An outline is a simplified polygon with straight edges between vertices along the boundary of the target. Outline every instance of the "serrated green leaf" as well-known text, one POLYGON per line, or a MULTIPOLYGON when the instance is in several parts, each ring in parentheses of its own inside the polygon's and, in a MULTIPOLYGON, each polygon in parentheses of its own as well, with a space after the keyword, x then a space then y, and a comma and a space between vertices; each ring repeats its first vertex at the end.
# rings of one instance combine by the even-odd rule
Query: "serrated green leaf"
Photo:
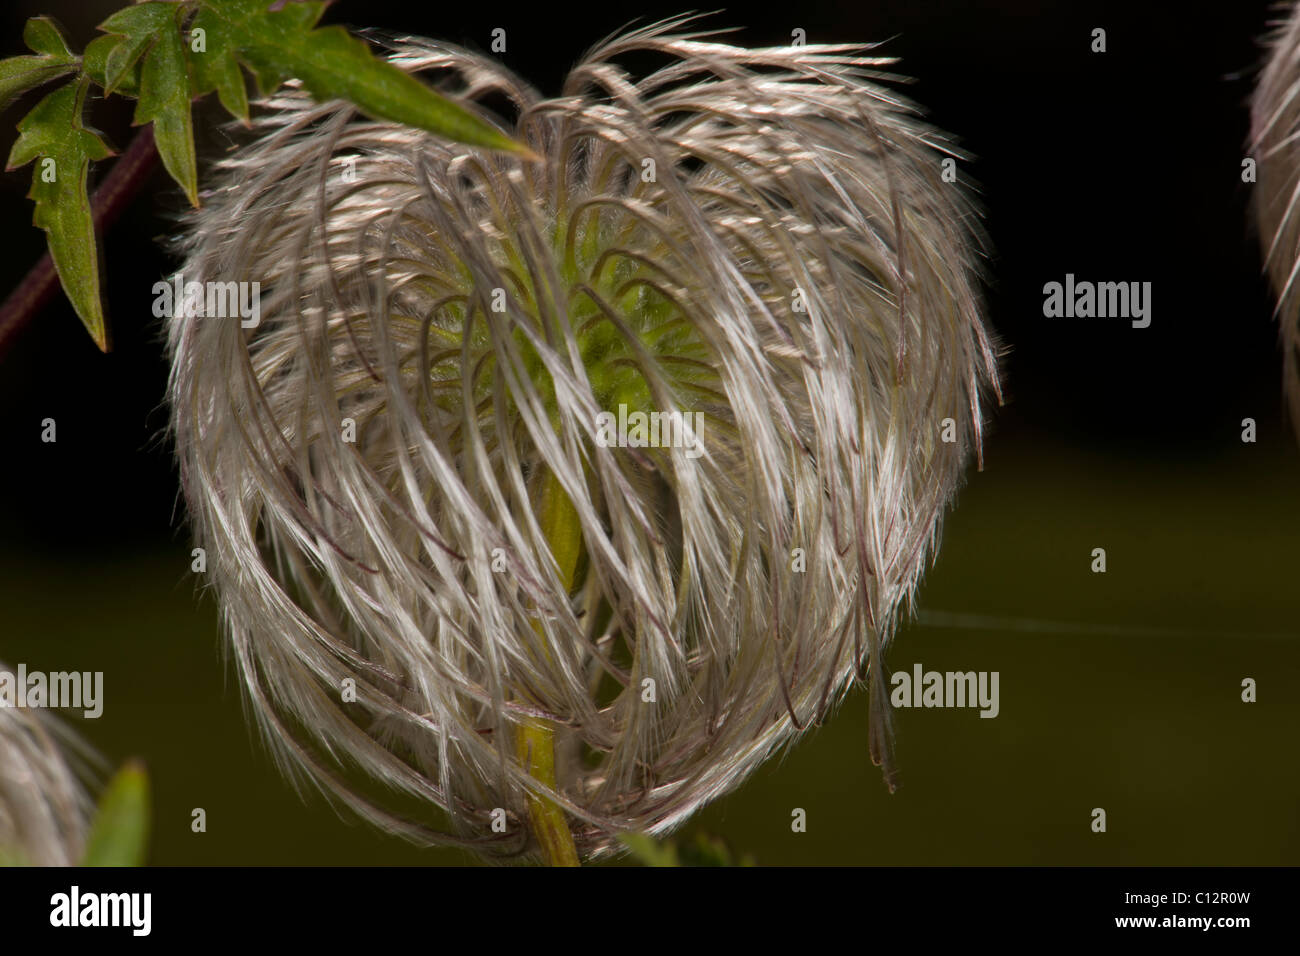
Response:
POLYGON ((121 41, 108 53, 105 64, 105 92, 111 94, 129 70, 139 62, 145 51, 157 41, 160 32, 176 23, 177 5, 157 2, 151 2, 126 7, 111 16, 99 25, 99 29, 110 35, 121 36, 121 41))
POLYGON ((81 866, 141 866, 145 860, 148 840, 150 805, 147 773, 139 763, 129 763, 120 770, 109 783, 102 797, 93 822, 81 866))
MULTIPOLYGON (((220 16, 206 6, 200 8, 191 25, 191 36, 200 35, 204 38, 204 50, 190 52, 190 66, 196 95, 205 95, 216 90, 220 102, 230 114, 247 125, 250 119, 247 89, 242 67, 250 66, 243 59, 236 31, 220 16)), ((248 15, 254 15, 250 9, 248 15)))
POLYGON ((10 152, 7 167, 10 171, 39 158, 28 197, 35 201, 34 224, 46 231, 52 259, 70 302, 101 350, 107 351, 108 343, 100 294, 98 260, 91 209, 86 187, 89 162, 107 157, 112 152, 95 131, 84 126, 82 115, 88 80, 76 79, 45 96, 18 124, 20 135, 10 152))
POLYGON ((197 162, 190 104, 190 85, 184 44, 181 37, 181 21, 187 11, 184 5, 164 2, 146 2, 122 9, 99 25, 106 33, 123 37, 122 41, 107 54, 105 68, 105 89, 110 92, 136 64, 143 60, 139 84, 139 98, 134 117, 135 126, 153 122, 156 145, 164 166, 185 192, 193 206, 198 206, 197 162))
POLYGON ((31 18, 24 28, 24 41, 39 55, 13 57, 0 61, 0 112, 8 108, 16 98, 28 91, 76 70, 77 60, 68 47, 58 28, 47 18, 31 18))
POLYGON ((205 18, 201 9, 192 26, 191 35, 196 36, 195 30, 203 30, 204 49, 196 52, 191 46, 190 65, 195 95, 205 95, 215 90, 221 103, 231 115, 248 125, 250 120, 250 114, 246 83, 240 58, 237 50, 219 45, 225 37, 223 30, 219 30, 213 39, 218 45, 215 49, 209 46, 207 31, 212 28, 210 16, 205 18))
POLYGON ((204 93, 217 89, 224 106, 240 119, 246 119, 246 108, 241 112, 233 81, 236 62, 251 69, 264 95, 289 78, 299 79, 316 100, 347 100, 372 117, 416 127, 457 142, 528 154, 528 149, 450 99, 443 97, 408 73, 375 56, 364 42, 337 26, 314 29, 326 6, 318 0, 289 3, 279 10, 272 10, 267 0, 203 0, 190 29, 205 31, 206 53, 191 53, 197 92, 204 93))
MULTIPOLYGON (((101 87, 107 89, 107 60, 110 53, 125 40, 121 36, 103 35, 92 40, 85 48, 82 58, 82 67, 84 74, 101 87)), ((117 82, 113 92, 134 97, 138 96, 141 73, 141 64, 138 60, 117 82)))

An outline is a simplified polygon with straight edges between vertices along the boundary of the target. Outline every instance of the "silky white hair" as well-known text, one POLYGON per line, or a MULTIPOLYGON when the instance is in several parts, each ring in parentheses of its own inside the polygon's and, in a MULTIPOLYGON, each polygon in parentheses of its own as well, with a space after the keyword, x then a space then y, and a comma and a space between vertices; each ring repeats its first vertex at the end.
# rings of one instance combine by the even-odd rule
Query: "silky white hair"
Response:
POLYGON ((1300 6, 1292 5, 1285 19, 1274 24, 1268 43, 1268 52, 1251 101, 1251 128, 1249 149, 1256 160, 1256 183, 1252 188, 1259 233, 1264 250, 1265 267, 1277 299, 1276 313, 1283 352, 1283 379, 1293 426, 1300 437, 1300 281, 1300 123, 1300 6))
POLYGON ((58 718, 45 711, 10 705, 0 706, 0 865, 72 866, 82 860, 93 806, 84 784, 94 755, 58 718))
POLYGON ((622 830, 662 834, 737 785, 766 758, 841 702, 857 676, 873 675, 871 753, 894 786, 880 654, 915 590, 982 427, 981 393, 996 386, 996 350, 981 321, 978 214, 964 186, 944 180, 942 159, 962 155, 885 82, 890 61, 844 44, 743 49, 686 29, 682 18, 609 39, 572 70, 559 97, 546 99, 490 58, 426 39, 391 41, 391 57, 527 143, 538 160, 464 147, 286 89, 265 103, 252 142, 217 162, 212 189, 186 227, 186 281, 261 283, 261 324, 181 313, 169 322, 171 420, 189 512, 254 717, 286 769, 377 824, 417 841, 455 842, 493 857, 536 852, 527 801, 543 797, 564 809, 582 856, 609 853, 622 830), (618 406, 700 414, 702 452, 598 443, 597 416, 618 406), (536 513, 538 477, 551 474, 573 504, 583 545, 573 589, 566 586, 536 513), (520 724, 538 718, 555 727, 557 784, 552 790, 525 772, 513 745, 520 724), (662 64, 638 80, 616 64, 630 53, 662 64))

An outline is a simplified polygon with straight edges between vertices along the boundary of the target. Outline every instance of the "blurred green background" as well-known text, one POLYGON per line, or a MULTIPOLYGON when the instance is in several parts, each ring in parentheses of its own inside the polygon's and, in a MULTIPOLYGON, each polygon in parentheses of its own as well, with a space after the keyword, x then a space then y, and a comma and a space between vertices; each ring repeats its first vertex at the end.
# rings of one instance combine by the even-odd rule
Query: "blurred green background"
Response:
MULTIPOLYGON (((1036 0, 886 0, 847 7, 838 0, 810 0, 798 7, 747 5, 718 19, 747 27, 739 43, 787 42, 794 25, 810 40, 882 40, 920 82, 909 90, 979 158, 961 168, 982 183, 992 241, 990 315, 1006 346, 1007 406, 993 413, 984 472, 971 472, 918 598, 920 618, 903 624, 887 659, 891 670, 999 670, 1002 713, 991 721, 970 710, 897 711, 901 789, 891 797, 868 760, 866 696, 859 690, 833 719, 688 824, 767 864, 1300 864, 1300 450, 1281 413, 1280 360, 1241 170, 1251 76, 1269 13, 1267 0, 1217 10, 1213 39, 1183 5, 1097 0, 1044 4, 1036 0), (1154 281, 1153 326, 1141 331, 1116 322, 1051 322, 1041 317, 1042 285, 1071 271, 1086 279, 1154 281), (1110 52, 1093 57, 1087 44, 1094 26, 1108 28, 1110 52), (1240 420, 1258 419, 1258 443, 1240 443, 1240 420), (1089 572, 1094 547, 1107 549, 1107 574, 1089 572), (1258 681, 1258 703, 1241 703, 1242 678, 1258 681), (1107 809, 1107 833, 1090 831, 1092 808, 1107 809), (793 808, 807 810, 807 833, 790 832, 793 808)), ((0 365, 0 661, 41 670, 104 670, 105 716, 74 724, 116 765, 134 755, 145 759, 154 783, 153 864, 470 863, 460 852, 422 851, 340 819, 319 796, 302 800, 279 776, 243 721, 237 683, 223 665, 214 603, 197 593, 174 469, 163 433, 166 366, 151 309, 151 284, 176 267, 165 248, 183 201, 161 175, 115 227, 105 248, 106 297, 116 350, 101 357, 63 301, 47 308, 0 365), (40 444, 40 421, 58 420, 58 444, 40 444), (207 810, 207 834, 190 832, 192 808, 207 810)), ((404 0, 342 1, 332 18, 486 47, 493 26, 509 29, 508 64, 550 91, 588 46, 635 14, 595 2, 503 12, 489 5, 455 15, 404 0)), ((41 252, 22 173, 0 177, 0 288, 11 288, 41 252)), ((24 17, 52 12, 81 45, 118 0, 11 0, 0 13, 5 56, 17 52, 24 17)), ((94 120, 119 147, 130 139, 130 106, 95 103, 94 120)), ((195 117, 205 157, 229 145, 203 110, 195 117)), ((649 3, 635 12, 648 20, 681 10, 678 3, 649 3)), ((17 110, 0 122, 0 150, 9 151, 17 110)))

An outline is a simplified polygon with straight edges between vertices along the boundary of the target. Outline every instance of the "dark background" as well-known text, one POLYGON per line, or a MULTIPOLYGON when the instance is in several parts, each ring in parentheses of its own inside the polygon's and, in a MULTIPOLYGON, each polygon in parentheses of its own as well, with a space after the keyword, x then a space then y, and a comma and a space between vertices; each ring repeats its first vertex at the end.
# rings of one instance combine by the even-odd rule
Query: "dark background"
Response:
MULTIPOLYGON (((1005 345, 1006 406, 994 411, 984 473, 971 473, 919 598, 920 619, 902 626, 889 667, 1001 671, 1002 714, 993 721, 962 710, 899 711, 902 790, 889 797, 867 758, 865 694, 857 693, 833 721, 688 824, 768 863, 1300 863, 1299 701, 1300 453, 1282 412, 1280 352, 1241 175, 1251 86, 1273 10, 1266 2, 1222 4, 1213 15, 1176 3, 951 2, 888 0, 849 6, 842 1, 734 7, 711 22, 744 27, 731 41, 754 45, 787 42, 797 26, 813 41, 881 41, 915 83, 906 90, 978 157, 961 171, 980 182, 992 244, 989 317, 1005 345), (1124 321, 1043 319, 1041 286, 1070 272, 1082 279, 1153 282, 1153 324, 1139 331, 1124 321), (1091 548, 1107 548, 1108 574, 1089 573, 1091 548), (791 808, 808 809, 808 833, 790 833, 791 808), (1089 831, 1092 807, 1108 809, 1108 833, 1089 831), (1258 421, 1258 443, 1240 443, 1241 418, 1258 421), (1240 681, 1259 681, 1259 703, 1240 702, 1240 681), (1092 28, 1107 29, 1107 53, 1090 53, 1092 28)), ((162 172, 104 239, 106 297, 116 350, 101 356, 62 298, 41 313, 0 365, 0 661, 42 670, 105 670, 105 717, 76 724, 114 762, 142 755, 155 784, 154 863, 464 862, 458 852, 420 851, 341 820, 316 796, 303 803, 279 778, 241 719, 237 682, 223 668, 214 602, 197 594, 162 408, 166 370, 150 286, 175 268, 162 245, 184 200, 162 172), (208 834, 190 833, 190 808, 208 810, 208 834), (58 443, 40 443, 40 419, 57 419, 58 443)), ((517 8, 343 0, 328 14, 333 21, 438 37, 487 50, 494 26, 507 29, 506 63, 548 93, 590 46, 635 16, 646 22, 683 10, 678 5, 532 4, 517 8)), ((43 249, 43 234, 31 227, 27 169, 0 177, 0 288, 13 287, 43 249)), ((3 55, 19 54, 25 17, 51 13, 81 49, 117 0, 11 1, 0 14, 3 55)), ((94 103, 93 122, 121 149, 129 140, 129 104, 94 103)), ((213 110, 199 111, 201 149, 220 149, 213 110)), ((0 147, 7 155, 23 103, 4 115, 0 147)))

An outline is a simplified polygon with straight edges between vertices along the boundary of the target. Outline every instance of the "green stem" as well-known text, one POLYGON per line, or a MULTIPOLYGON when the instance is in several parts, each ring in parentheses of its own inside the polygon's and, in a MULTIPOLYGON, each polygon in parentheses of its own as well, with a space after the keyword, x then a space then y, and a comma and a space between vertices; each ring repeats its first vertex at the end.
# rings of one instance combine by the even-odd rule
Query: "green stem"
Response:
MULTIPOLYGON (((579 867, 576 846, 563 811, 553 800, 530 794, 527 798, 529 816, 533 831, 539 842, 545 863, 549 866, 579 867)), ((554 731, 548 722, 537 720, 520 725, 517 734, 517 752, 524 769, 539 782, 552 789, 557 788, 554 758, 554 731)))
MULTIPOLYGON (((548 471, 544 479, 538 509, 542 530, 557 564, 566 592, 571 591, 583 545, 580 522, 575 508, 554 475, 548 471)), ((563 810, 552 801, 541 796, 529 795, 527 799, 530 822, 548 866, 579 866, 576 847, 563 810)), ((526 772, 549 789, 557 790, 554 742, 555 728, 549 721, 533 720, 519 725, 516 742, 517 756, 526 772)), ((544 631, 539 620, 532 624, 539 638, 544 638, 544 631)), ((550 653, 543 643, 543 653, 550 653)))

